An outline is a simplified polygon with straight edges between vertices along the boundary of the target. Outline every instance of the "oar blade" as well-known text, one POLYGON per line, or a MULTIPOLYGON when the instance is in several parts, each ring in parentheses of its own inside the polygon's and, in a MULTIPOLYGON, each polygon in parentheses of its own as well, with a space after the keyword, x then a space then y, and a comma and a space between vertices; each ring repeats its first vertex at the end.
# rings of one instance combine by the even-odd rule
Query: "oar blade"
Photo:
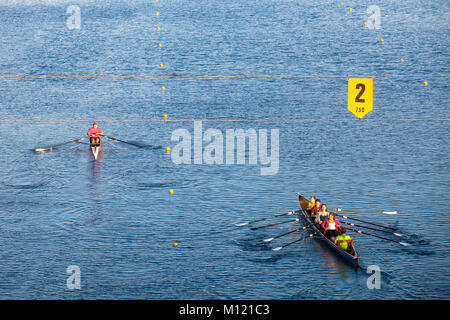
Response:
POLYGON ((404 242, 397 242, 403 246, 411 246, 411 244, 404 242))
POLYGON ((384 214, 392 215, 396 215, 397 213, 397 211, 383 211, 384 214))
POLYGON ((269 238, 265 239, 264 238, 263 242, 270 242, 274 240, 274 237, 269 238))
POLYGON ((271 250, 275 251, 278 251, 282 249, 284 247, 281 246, 279 247, 274 248, 271 250))
POLYGON ((234 226, 240 227, 245 226, 249 224, 250 223, 246 222, 244 223, 237 224, 234 226))

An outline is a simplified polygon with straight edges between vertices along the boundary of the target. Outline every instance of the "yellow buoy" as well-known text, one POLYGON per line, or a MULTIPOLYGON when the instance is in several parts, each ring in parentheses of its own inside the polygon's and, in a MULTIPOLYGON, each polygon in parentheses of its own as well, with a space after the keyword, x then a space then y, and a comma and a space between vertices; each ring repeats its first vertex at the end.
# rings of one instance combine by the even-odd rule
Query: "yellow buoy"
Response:
POLYGON ((173 244, 174 247, 177 247, 178 245, 177 241, 176 243, 175 241, 173 244))
POLYGON ((169 192, 171 195, 175 192, 174 191, 173 189, 170 189, 169 192))
POLYGON ((424 84, 426 87, 428 83, 426 82, 428 81, 424 81, 424 84))
POLYGON ((367 26, 367 22, 364 22, 364 26, 367 26))
POLYGON ((405 60, 403 58, 399 60, 402 62, 405 60))
POLYGON ((160 63, 160 67, 163 67, 163 63, 160 63))
POLYGON ((157 30, 160 30, 160 27, 158 25, 157 30))
POLYGON ((159 12, 156 12, 156 15, 159 15, 159 12))
POLYGON ((171 147, 166 147, 166 152, 169 153, 171 149, 169 148, 171 147))
POLYGON ((165 87, 163 86, 160 88, 163 90, 165 90, 165 87))
POLYGON ((163 116, 166 120, 168 116, 167 115, 167 114, 164 114, 163 116))
POLYGON ((384 42, 384 39, 379 40, 382 42, 384 42))
POLYGON ((162 44, 160 43, 157 45, 160 47, 162 47, 162 44))
POLYGON ((349 8, 350 13, 352 10, 352 8, 349 8))

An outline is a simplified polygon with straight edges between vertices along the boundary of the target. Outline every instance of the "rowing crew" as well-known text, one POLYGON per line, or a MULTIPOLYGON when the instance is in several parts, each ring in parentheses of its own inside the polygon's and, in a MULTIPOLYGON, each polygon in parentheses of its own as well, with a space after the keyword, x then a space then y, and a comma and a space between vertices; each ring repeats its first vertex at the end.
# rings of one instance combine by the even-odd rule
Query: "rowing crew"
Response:
POLYGON ((351 254, 355 253, 354 252, 353 245, 353 239, 346 234, 347 229, 345 227, 341 227, 340 221, 336 219, 336 214, 333 212, 328 212, 326 204, 321 204, 321 200, 316 198, 315 196, 311 196, 308 205, 307 211, 310 215, 312 222, 316 224, 317 228, 322 231, 325 236, 332 241, 343 250, 351 254))

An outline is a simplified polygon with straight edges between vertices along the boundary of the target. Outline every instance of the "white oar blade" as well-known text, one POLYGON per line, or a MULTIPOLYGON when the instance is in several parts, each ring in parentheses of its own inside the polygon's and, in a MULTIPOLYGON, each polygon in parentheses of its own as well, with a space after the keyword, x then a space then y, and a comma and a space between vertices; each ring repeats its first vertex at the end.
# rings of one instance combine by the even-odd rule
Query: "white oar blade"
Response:
POLYGON ((400 242, 398 243, 404 246, 411 246, 411 244, 403 242, 400 242))
POLYGON ((279 247, 271 249, 274 251, 278 251, 282 249, 284 247, 279 247))
POLYGON ((392 233, 396 236, 399 237, 403 237, 403 235, 399 233, 392 233))
POLYGON ((37 152, 42 152, 46 150, 43 148, 39 148, 34 150, 37 152))
POLYGON ((271 238, 264 239, 263 241, 265 242, 269 242, 275 239, 273 238, 275 237, 271 237, 271 238))
POLYGON ((387 211, 382 212, 385 214, 392 215, 396 215, 397 213, 397 211, 391 211, 393 212, 387 211))
POLYGON ((237 224, 234 226, 240 227, 250 224, 248 222, 244 222, 246 223, 237 224))

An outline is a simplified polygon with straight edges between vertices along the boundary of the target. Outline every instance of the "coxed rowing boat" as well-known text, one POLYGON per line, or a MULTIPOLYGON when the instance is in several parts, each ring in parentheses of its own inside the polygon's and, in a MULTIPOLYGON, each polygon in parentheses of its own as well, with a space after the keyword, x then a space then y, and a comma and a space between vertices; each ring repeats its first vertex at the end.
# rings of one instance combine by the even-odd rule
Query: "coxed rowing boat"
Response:
POLYGON ((311 222, 309 213, 306 210, 309 204, 309 200, 300 194, 298 194, 298 200, 300 208, 299 214, 304 225, 309 228, 313 230, 314 235, 316 235, 321 241, 323 243, 337 255, 353 267, 358 268, 359 266, 359 258, 355 249, 354 251, 354 256, 345 251, 341 249, 337 246, 330 240, 317 228, 315 224, 311 222))

